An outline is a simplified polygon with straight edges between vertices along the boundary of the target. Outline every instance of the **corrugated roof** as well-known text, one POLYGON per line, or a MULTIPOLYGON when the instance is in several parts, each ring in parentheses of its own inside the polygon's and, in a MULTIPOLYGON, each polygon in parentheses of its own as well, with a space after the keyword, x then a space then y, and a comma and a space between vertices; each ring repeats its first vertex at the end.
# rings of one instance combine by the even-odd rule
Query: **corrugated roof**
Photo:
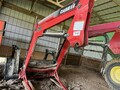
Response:
MULTIPOLYGON (((120 0, 96 0, 94 6, 93 13, 91 19, 91 23, 90 24, 92 25, 104 23, 116 21, 119 21, 120 19, 120 0)), ((65 5, 71 2, 72 1, 74 0, 64 0, 66 1, 61 4, 65 5)))
POLYGON ((97 15, 93 15, 95 14, 93 13, 91 20, 91 25, 99 24, 108 22, 119 21, 120 19, 120 0, 97 0, 95 3, 94 7, 94 11, 97 15))
MULTIPOLYGON (((93 25, 105 23, 109 22, 118 21, 120 20, 120 0, 96 0, 94 6, 93 13, 91 18, 91 22, 90 25, 93 25)), ((10 4, 11 4, 12 7, 12 3, 13 4, 17 5, 18 8, 17 9, 19 11, 23 12, 22 9, 20 10, 19 7, 21 8, 21 7, 25 9, 24 11, 28 10, 26 11, 30 12, 29 11, 33 13, 34 14, 33 16, 37 15, 42 18, 39 19, 42 19, 48 15, 46 12, 49 12, 49 14, 53 11, 57 10, 60 7, 54 6, 56 5, 49 3, 51 2, 47 2, 47 0, 21 0, 23 1, 19 0, 4 0, 5 3, 5 1, 10 2, 10 3, 6 4, 7 7, 10 4), (46 11, 45 14, 46 15, 42 15, 45 13, 39 13, 41 9, 42 7, 43 9, 41 10, 46 11), (46 8, 53 8, 48 10, 49 9, 46 8), (37 2, 36 4, 34 3, 37 2), (33 6, 32 4, 33 2, 33 6)), ((66 0, 62 3, 60 3, 64 6, 69 3, 73 1, 74 0, 66 0)), ((13 9, 17 10, 16 9, 16 8, 15 5, 13 9)), ((5 4, 3 2, 3 4, 4 6, 5 4)), ((55 1, 56 1, 56 0, 52 0, 55 1)), ((59 1, 61 0, 58 0, 59 1)))

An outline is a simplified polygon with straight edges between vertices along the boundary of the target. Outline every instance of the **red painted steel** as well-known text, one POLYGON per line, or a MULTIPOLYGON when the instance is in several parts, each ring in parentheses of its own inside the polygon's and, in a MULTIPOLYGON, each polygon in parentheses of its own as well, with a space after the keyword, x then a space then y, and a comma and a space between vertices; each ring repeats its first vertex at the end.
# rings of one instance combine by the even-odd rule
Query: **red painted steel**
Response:
POLYGON ((74 47, 77 42, 78 46, 83 46, 85 42, 84 37, 87 41, 88 40, 88 36, 86 32, 89 24, 91 14, 94 2, 94 0, 74 0, 71 4, 57 11, 44 19, 37 24, 39 25, 36 25, 36 29, 33 34, 31 41, 26 58, 25 62, 21 71, 19 74, 19 78, 23 80, 28 88, 28 90, 32 90, 32 89, 29 84, 27 79, 26 72, 27 70, 39 72, 46 72, 47 70, 48 75, 56 78, 56 79, 63 89, 63 90, 67 90, 67 88, 63 85, 58 76, 58 75, 57 71, 66 53, 69 46, 70 46, 74 47), (50 68, 49 68, 45 70, 40 70, 36 69, 37 70, 28 68, 28 65, 30 61, 30 57, 31 57, 34 50, 35 44, 38 38, 38 37, 42 37, 43 33, 49 28, 54 26, 70 18, 72 17, 74 17, 73 18, 72 22, 68 31, 69 37, 67 37, 65 41, 61 50, 60 51, 56 61, 57 61, 57 65, 54 70, 50 68))
POLYGON ((2 43, 3 31, 5 27, 5 21, 1 21, 0 19, 0 46, 2 43))
POLYGON ((110 39, 109 47, 114 54, 120 54, 120 21, 116 21, 118 22, 113 22, 102 24, 97 25, 89 27, 88 31, 89 39, 91 37, 100 36, 108 32, 115 32, 115 33, 111 40, 110 39))
POLYGON ((114 54, 120 54, 120 32, 115 32, 114 36, 112 38, 109 43, 109 47, 112 51, 114 54))
POLYGON ((3 30, 5 27, 5 21, 1 21, 0 19, 0 30, 3 30))
POLYGON ((99 36, 104 34, 108 32, 112 32, 119 31, 120 29, 120 21, 116 21, 118 22, 113 22, 109 23, 101 24, 89 27, 88 31, 89 37, 89 38, 92 37, 99 36))

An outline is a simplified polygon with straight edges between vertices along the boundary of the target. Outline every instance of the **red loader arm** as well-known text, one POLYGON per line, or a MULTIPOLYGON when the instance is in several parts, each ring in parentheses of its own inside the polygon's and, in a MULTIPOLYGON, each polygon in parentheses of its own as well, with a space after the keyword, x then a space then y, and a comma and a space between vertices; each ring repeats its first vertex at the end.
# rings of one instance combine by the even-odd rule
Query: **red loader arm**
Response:
POLYGON ((50 15, 41 21, 36 25, 36 29, 33 34, 28 51, 24 65, 20 73, 19 72, 19 77, 24 80, 29 90, 32 90, 27 80, 26 74, 26 70, 36 72, 48 72, 49 70, 49 76, 52 76, 56 78, 56 79, 64 90, 68 90, 67 89, 61 82, 58 76, 57 71, 57 70, 61 63, 66 53, 69 46, 75 46, 77 43, 77 46, 82 46, 87 43, 88 39, 88 33, 87 31, 89 23, 92 10, 94 2, 94 0, 74 0, 73 2, 63 8, 60 9, 50 15), (70 26, 68 31, 67 36, 60 51, 59 50, 59 55, 57 56, 56 61, 57 66, 54 68, 42 69, 36 69, 28 68, 28 65, 30 61, 30 57, 31 57, 34 50, 35 44, 39 36, 40 38, 48 33, 45 33, 46 30, 70 18, 73 17, 73 19, 70 26))

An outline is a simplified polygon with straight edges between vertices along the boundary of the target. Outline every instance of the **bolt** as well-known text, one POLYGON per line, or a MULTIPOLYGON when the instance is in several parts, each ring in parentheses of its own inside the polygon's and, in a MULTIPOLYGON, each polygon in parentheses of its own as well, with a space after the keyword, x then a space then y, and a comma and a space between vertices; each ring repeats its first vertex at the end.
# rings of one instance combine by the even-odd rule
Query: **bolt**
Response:
POLYGON ((79 4, 78 7, 79 10, 82 5, 79 4))

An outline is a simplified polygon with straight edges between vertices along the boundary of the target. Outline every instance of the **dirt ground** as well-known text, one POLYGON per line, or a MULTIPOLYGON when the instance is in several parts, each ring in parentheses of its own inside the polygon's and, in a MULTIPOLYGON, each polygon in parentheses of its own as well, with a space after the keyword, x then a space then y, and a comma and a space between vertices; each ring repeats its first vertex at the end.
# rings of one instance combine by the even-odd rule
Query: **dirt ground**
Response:
MULTIPOLYGON (((104 80, 100 73, 98 72, 85 67, 81 67, 69 66, 62 66, 59 72, 59 75, 61 79, 67 87, 70 90, 110 90, 107 84, 104 80)), ((34 87, 38 90, 63 90, 59 88, 55 85, 51 83, 50 79, 43 79, 43 80, 36 82, 34 82, 34 87)))
MULTIPOLYGON (((61 79, 69 90, 111 90, 108 87, 107 83, 104 80, 100 73, 98 72, 85 67, 81 67, 69 66, 62 66, 60 70, 59 71, 59 75, 61 79)), ((57 86, 48 78, 45 79, 39 80, 35 81, 37 80, 32 80, 33 85, 35 88, 35 90, 63 90, 61 89, 57 86)), ((25 89, 21 89, 23 88, 20 83, 19 86, 20 88, 16 87, 16 89, 15 89, 15 85, 16 86, 18 85, 16 83, 12 83, 14 84, 11 89, 10 87, 6 89, 4 89, 6 86, 7 88, 7 84, 4 85, 4 87, 1 85, 2 83, 4 81, 0 81, 0 90, 20 90, 24 90, 25 89)), ((9 80, 8 84, 10 83, 10 82, 9 80)), ((9 84, 8 87, 9 85, 10 86, 9 84)))
POLYGON ((66 79, 70 88, 70 90, 110 90, 108 87, 107 83, 106 83, 100 73, 91 69, 84 67, 78 67, 68 66, 66 67, 62 67, 62 69, 60 73, 60 75, 61 77, 66 79))

